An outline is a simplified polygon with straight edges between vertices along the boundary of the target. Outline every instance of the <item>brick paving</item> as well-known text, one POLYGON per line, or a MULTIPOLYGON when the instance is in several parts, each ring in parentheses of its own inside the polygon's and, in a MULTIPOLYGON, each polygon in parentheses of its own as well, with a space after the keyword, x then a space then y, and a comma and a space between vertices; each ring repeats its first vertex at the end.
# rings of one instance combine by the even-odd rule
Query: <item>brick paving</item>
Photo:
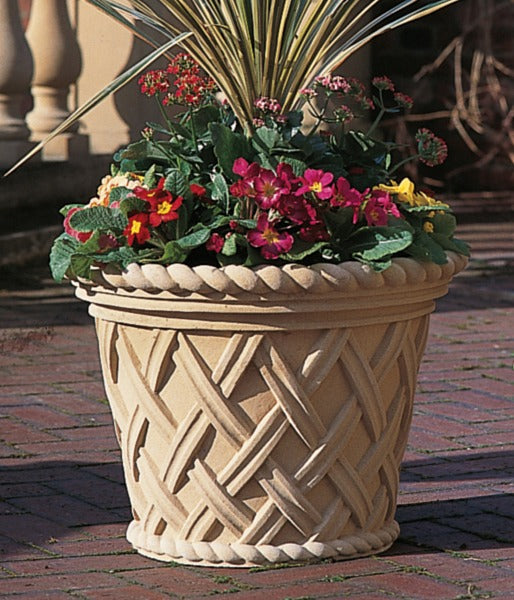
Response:
POLYGON ((184 567, 152 561, 134 553, 123 537, 130 515, 118 451, 101 382, 94 331, 85 306, 74 299, 69 286, 51 285, 43 268, 2 274, 0 295, 0 598, 161 600, 171 598, 196 599, 228 594, 236 600, 387 599, 445 599, 514 598, 514 276, 514 246, 512 223, 463 226, 464 235, 475 241, 475 257, 468 271, 454 281, 450 294, 440 301, 432 320, 429 343, 420 373, 413 424, 403 467, 398 516, 402 531, 399 541, 384 555, 345 562, 323 562, 277 569, 225 569, 184 567))

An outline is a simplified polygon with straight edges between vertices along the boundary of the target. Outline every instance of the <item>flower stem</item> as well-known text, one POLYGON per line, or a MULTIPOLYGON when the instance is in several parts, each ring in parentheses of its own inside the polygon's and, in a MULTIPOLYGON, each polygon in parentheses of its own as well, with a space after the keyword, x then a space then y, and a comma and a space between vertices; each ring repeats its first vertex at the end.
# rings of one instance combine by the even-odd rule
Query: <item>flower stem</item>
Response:
POLYGON ((419 158, 419 154, 412 156, 404 159, 398 163, 392 168, 389 171, 389 175, 391 175, 396 172, 399 168, 408 163, 419 158))

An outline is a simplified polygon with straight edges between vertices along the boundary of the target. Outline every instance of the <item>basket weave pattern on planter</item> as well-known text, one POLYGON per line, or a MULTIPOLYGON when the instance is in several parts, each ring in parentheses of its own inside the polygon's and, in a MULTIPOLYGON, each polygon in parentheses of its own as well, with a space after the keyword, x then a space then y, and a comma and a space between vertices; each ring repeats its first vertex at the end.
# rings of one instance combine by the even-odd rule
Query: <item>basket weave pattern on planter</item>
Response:
POLYGON ((143 267, 122 286, 102 274, 96 284, 80 283, 76 294, 92 303, 90 310, 96 319, 104 379, 123 456, 125 477, 135 517, 126 535, 139 552, 159 559, 194 564, 243 566, 315 558, 360 556, 387 549, 398 535, 398 524, 394 521, 400 464, 408 437, 417 372, 424 349, 433 299, 445 293, 450 277, 464 266, 465 260, 453 255, 443 268, 400 258, 388 275, 365 272, 359 264, 343 264, 339 277, 330 265, 312 269, 302 268, 277 275, 275 267, 264 267, 250 284, 241 281, 256 275, 241 267, 220 290, 221 276, 214 287, 212 271, 192 270, 190 289, 181 272, 176 278, 169 267, 159 286, 155 269, 149 283, 143 267), (291 291, 291 278, 299 289, 291 291))

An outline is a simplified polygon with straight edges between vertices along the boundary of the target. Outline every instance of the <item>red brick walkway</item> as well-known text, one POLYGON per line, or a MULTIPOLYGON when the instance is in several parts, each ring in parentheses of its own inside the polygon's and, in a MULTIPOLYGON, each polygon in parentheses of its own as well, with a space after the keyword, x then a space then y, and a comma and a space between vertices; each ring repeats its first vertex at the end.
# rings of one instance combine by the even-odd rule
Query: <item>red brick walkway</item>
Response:
POLYGON ((514 369, 514 297, 512 228, 506 225, 466 228, 476 241, 477 252, 471 269, 455 281, 449 296, 442 300, 433 318, 429 344, 419 379, 414 420, 403 471, 398 518, 402 527, 401 539, 384 555, 347 562, 329 562, 278 569, 207 569, 169 565, 144 558, 132 552, 123 536, 130 513, 115 439, 101 381, 93 328, 85 306, 73 299, 67 286, 53 286, 37 277, 32 281, 11 276, 0 292, 0 598, 43 599, 198 599, 225 593, 238 600, 291 600, 355 598, 451 599, 514 598, 514 369))

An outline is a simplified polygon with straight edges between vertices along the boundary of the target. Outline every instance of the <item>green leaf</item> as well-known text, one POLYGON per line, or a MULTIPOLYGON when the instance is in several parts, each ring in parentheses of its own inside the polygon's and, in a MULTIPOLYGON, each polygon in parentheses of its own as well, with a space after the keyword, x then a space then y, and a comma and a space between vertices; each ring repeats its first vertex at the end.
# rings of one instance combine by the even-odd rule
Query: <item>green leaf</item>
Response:
POLYGON ((352 256, 357 259, 362 259, 366 261, 378 261, 395 254, 407 248, 412 242, 412 234, 408 231, 395 228, 379 227, 369 227, 360 229, 358 233, 351 237, 352 241, 352 256))
POLYGON ((218 172, 213 179, 213 183, 211 195, 212 199, 218 201, 224 208, 227 213, 229 209, 229 188, 226 179, 218 172))
POLYGON ((253 153, 248 141, 243 135, 234 132, 229 128, 224 125, 217 123, 211 123, 209 126, 214 146, 214 152, 223 171, 227 176, 232 177, 233 175, 232 169, 234 162, 237 158, 242 157, 251 160, 253 153))
POLYGON ((325 212, 323 216, 332 239, 336 244, 347 239, 354 227, 352 220, 353 218, 353 210, 350 208, 341 208, 335 212, 329 211, 325 212))
POLYGON ((236 255, 237 251, 237 244, 235 235, 231 235, 226 238, 221 252, 225 256, 232 256, 236 255))
POLYGON ((206 227, 199 230, 177 240, 176 241, 180 248, 189 250, 197 247, 207 242, 210 237, 211 233, 211 229, 206 227))
POLYGON ((152 165, 146 172, 144 176, 143 185, 150 189, 151 189, 155 187, 156 183, 156 166, 157 165, 153 164, 152 165))
POLYGON ((118 266, 121 268, 125 268, 130 264, 136 262, 143 262, 144 259, 155 256, 156 249, 145 249, 137 250, 129 246, 121 246, 106 253, 96 254, 94 256, 95 262, 100 262, 105 264, 110 263, 118 266))
POLYGON ((449 206, 445 205, 411 205, 406 202, 402 202, 400 205, 403 211, 410 213, 430 213, 435 211, 439 212, 440 211, 447 213, 451 213, 453 209, 449 206))
POLYGON ((204 135, 209 129, 210 124, 219 121, 220 115, 219 108, 213 105, 207 105, 194 111, 192 118, 193 118, 196 135, 200 137, 204 135))
POLYGON ((52 246, 50 254, 50 269, 53 277, 56 281, 61 282, 69 269, 72 256, 80 245, 80 242, 68 234, 63 232, 59 237, 56 238, 52 246))
POLYGON ((122 200, 120 204, 120 210, 123 214, 128 215, 133 212, 142 212, 148 209, 148 203, 144 200, 140 198, 133 196, 129 196, 122 200))
POLYGON ((252 141, 253 146, 259 151, 260 148, 263 148, 267 150, 271 150, 280 143, 281 137, 278 131, 274 129, 263 126, 258 128, 255 132, 252 141))
POLYGON ((172 193, 175 197, 180 196, 184 196, 188 192, 189 188, 188 183, 186 179, 182 173, 177 169, 170 169, 167 174, 164 186, 164 189, 172 193))
POLYGON ((468 256, 469 256, 470 252, 469 247, 466 243, 461 240, 441 234, 437 233, 433 233, 429 235, 431 235, 432 239, 444 249, 468 256))
POLYGON ((83 232, 102 230, 117 232, 121 233, 128 223, 127 217, 118 209, 111 209, 107 207, 98 206, 88 207, 73 214, 70 219, 70 223, 71 227, 78 231, 83 232))
POLYGON ((412 247, 408 247, 408 253, 417 258, 423 258, 431 261, 437 264, 445 264, 447 261, 446 253, 439 243, 429 234, 423 231, 420 231, 416 233, 412 247))
POLYGON ((76 253, 71 256, 70 265, 70 270, 75 277, 80 277, 89 278, 90 271, 91 265, 95 262, 93 257, 80 253, 76 253))
POLYGON ((159 260, 159 262, 164 264, 181 263, 185 261, 188 254, 183 247, 181 247, 177 241, 169 241, 166 245, 163 253, 159 260))
POLYGON ((257 220, 255 219, 240 219, 236 220, 237 224, 247 229, 255 229, 257 225, 257 220))
POLYGON ((116 201, 120 202, 132 194, 133 194, 132 190, 128 188, 123 186, 112 188, 109 194, 109 202, 111 203, 116 201))
POLYGON ((65 217, 67 216, 67 214, 71 209, 76 208, 82 208, 86 205, 82 204, 76 203, 74 204, 68 204, 62 207, 59 211, 59 213, 65 217))
POLYGON ((431 219, 434 226, 434 232, 447 236, 451 236, 455 231, 457 222, 455 217, 453 214, 443 213, 436 213, 431 219))
POLYGON ((310 243, 299 240, 295 240, 293 246, 289 252, 284 255, 284 258, 289 261, 299 262, 308 256, 323 249, 323 248, 327 246, 327 242, 322 241, 314 243, 310 243))

